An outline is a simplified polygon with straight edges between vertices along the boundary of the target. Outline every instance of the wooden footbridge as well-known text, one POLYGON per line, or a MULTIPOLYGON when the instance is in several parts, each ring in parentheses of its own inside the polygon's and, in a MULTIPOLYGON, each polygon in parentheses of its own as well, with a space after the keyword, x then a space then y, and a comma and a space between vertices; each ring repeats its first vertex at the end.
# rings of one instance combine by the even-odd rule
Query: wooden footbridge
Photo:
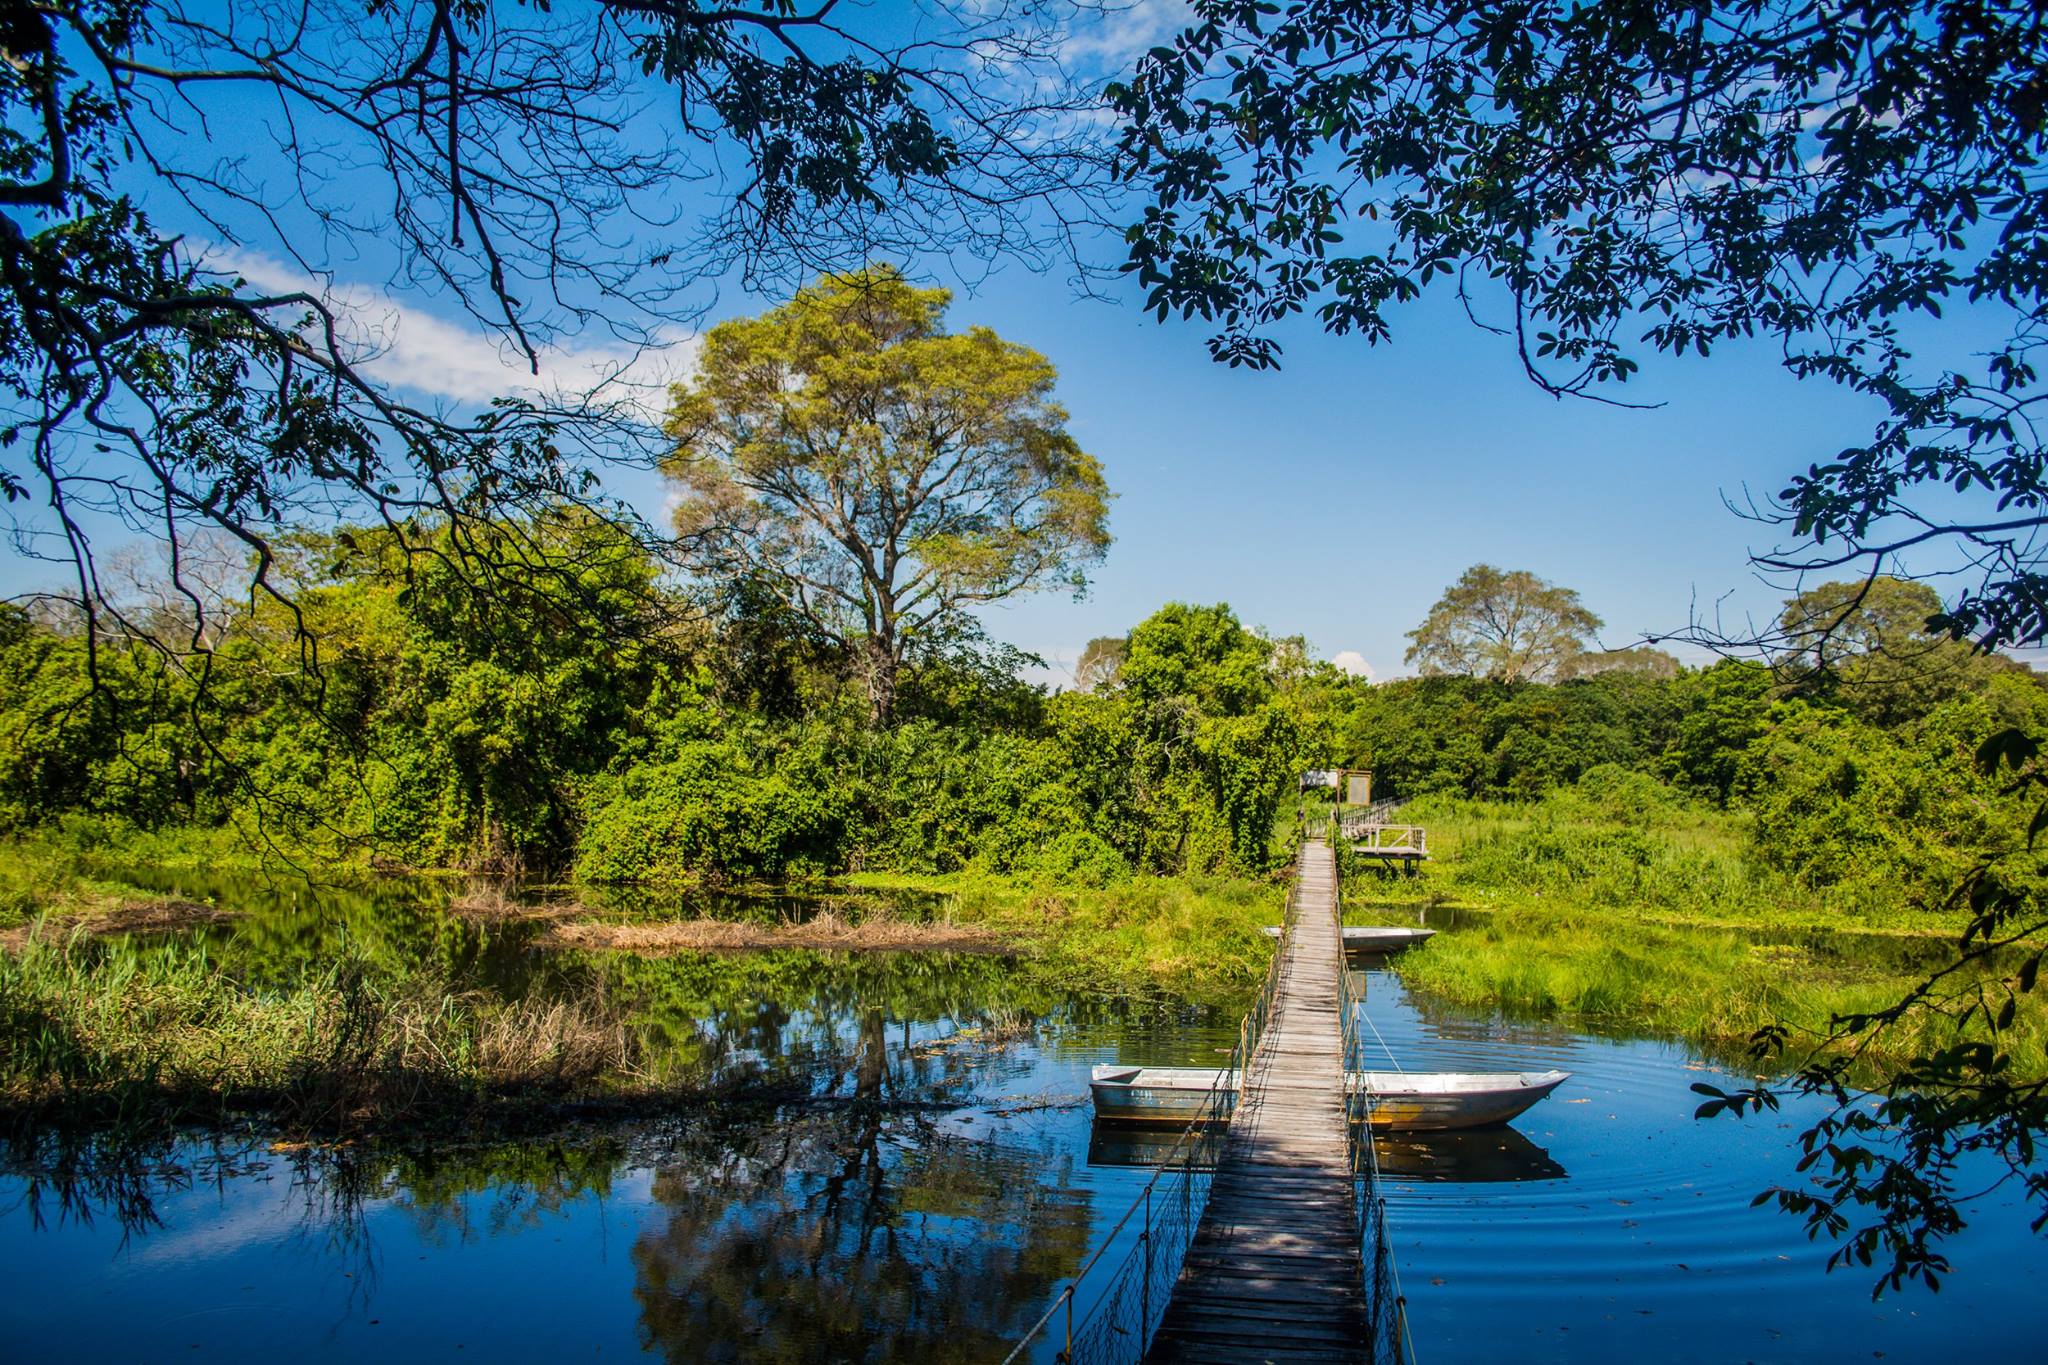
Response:
POLYGON ((1368 1305, 1360 1271, 1360 1243, 1343 1067, 1342 975, 1345 969, 1339 928, 1334 857, 1327 844, 1314 840, 1300 851, 1269 1022, 1248 1068, 1201 1221, 1147 1360, 1155 1361, 1356 1361, 1369 1359, 1368 1305))
POLYGON ((1347 1110, 1345 1071, 1355 1048, 1356 1008, 1344 962, 1334 855, 1322 837, 1302 838, 1284 933, 1260 995, 1244 1021, 1239 1044, 1208 1102, 1083 1269, 1007 1358, 1079 1362, 1407 1362, 1410 1358, 1368 1127, 1347 1110))

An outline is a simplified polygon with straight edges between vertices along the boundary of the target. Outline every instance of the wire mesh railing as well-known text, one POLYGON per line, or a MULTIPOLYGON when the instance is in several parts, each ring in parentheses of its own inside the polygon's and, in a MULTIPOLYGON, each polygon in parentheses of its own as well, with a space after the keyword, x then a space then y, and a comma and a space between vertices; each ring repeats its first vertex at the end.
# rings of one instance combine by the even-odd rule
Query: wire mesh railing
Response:
MULTIPOLYGON (((1114 1365, 1143 1359, 1166 1308, 1206 1206, 1209 1188, 1229 1133, 1229 1121, 1246 1083, 1250 1064, 1270 1020, 1283 962, 1284 936, 1271 959, 1259 992, 1242 1020, 1238 1042, 1198 1111, 1136 1198, 1044 1314, 1003 1359, 1008 1365, 1058 1341, 1053 1359, 1063 1365, 1114 1365)), ((1292 925, 1291 897, 1284 921, 1292 925)))
POLYGON ((1355 1224, 1359 1232, 1361 1283, 1369 1316, 1369 1360, 1375 1364, 1406 1365, 1414 1359, 1406 1312, 1406 1305, 1387 1231, 1387 1211, 1372 1133, 1374 1095, 1353 1079, 1368 1068, 1362 1031, 1363 997, 1354 989, 1351 970, 1342 961, 1342 929, 1339 925, 1339 999, 1343 1063, 1346 1089, 1347 1145, 1352 1177, 1355 1224))

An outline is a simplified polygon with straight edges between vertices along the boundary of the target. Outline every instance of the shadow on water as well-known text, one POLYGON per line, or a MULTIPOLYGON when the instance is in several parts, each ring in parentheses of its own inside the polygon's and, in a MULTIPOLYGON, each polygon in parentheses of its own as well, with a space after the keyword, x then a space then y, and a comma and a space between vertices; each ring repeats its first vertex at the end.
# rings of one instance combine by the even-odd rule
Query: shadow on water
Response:
MULTIPOLYGON (((1374 1140, 1376 1156, 1382 1175, 1407 1179, 1453 1182, 1491 1182, 1565 1179, 1566 1171, 1547 1151, 1511 1126, 1474 1131, 1376 1135, 1374 1140)), ((1098 1121, 1091 1128, 1087 1160, 1093 1166, 1152 1168, 1173 1154, 1180 1134, 1177 1130, 1098 1121)))

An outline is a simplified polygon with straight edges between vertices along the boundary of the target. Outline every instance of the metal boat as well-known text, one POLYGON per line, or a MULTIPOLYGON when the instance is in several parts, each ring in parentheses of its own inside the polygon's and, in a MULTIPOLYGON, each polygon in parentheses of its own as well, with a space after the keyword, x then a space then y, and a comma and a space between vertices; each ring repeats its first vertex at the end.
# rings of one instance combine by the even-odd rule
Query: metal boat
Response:
MULTIPOLYGON (((1346 926, 1341 930, 1346 952, 1389 952, 1419 944, 1434 936, 1438 931, 1434 929, 1387 926, 1346 926)), ((1282 932, 1281 926, 1265 926, 1263 932, 1270 937, 1279 937, 1282 932)))
POLYGON ((1091 1091, 1097 1117, 1133 1123, 1148 1123, 1184 1127, 1210 1105, 1212 1091, 1220 1087, 1224 1090, 1218 1117, 1226 1118, 1233 1111, 1238 1089, 1236 1071, 1178 1067, 1129 1067, 1107 1064, 1092 1068, 1091 1091))
MULTIPOLYGON (((1550 1094, 1570 1074, 1560 1070, 1522 1073, 1446 1073, 1352 1072, 1345 1077, 1348 1101, 1353 1120, 1368 1119, 1376 1131, 1407 1132, 1476 1128, 1507 1123, 1550 1094)), ((1236 1072, 1201 1068, 1129 1067, 1113 1065, 1096 1065, 1091 1076, 1091 1093, 1098 1118, 1130 1123, 1186 1125, 1210 1106, 1212 1090, 1224 1089, 1217 1117, 1228 1117, 1236 1102, 1236 1072)))
POLYGON ((1376 1131, 1411 1132, 1479 1128, 1507 1123, 1547 1096, 1570 1076, 1563 1070, 1515 1073, 1452 1073, 1360 1072, 1347 1074, 1347 1090, 1354 1118, 1365 1117, 1376 1131))

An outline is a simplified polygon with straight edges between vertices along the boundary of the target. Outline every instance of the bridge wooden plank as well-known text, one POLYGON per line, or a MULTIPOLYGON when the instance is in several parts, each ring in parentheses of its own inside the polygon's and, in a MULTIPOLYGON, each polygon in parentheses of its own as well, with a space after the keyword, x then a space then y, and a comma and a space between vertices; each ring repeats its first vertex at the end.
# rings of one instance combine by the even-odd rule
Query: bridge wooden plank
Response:
POLYGON ((1334 859, 1327 844, 1311 840, 1300 851, 1271 1022, 1249 1066, 1204 1212, 1148 1359, 1159 1362, 1250 1361, 1362 1361, 1369 1350, 1343 1096, 1338 977, 1345 961, 1339 937, 1334 859))

